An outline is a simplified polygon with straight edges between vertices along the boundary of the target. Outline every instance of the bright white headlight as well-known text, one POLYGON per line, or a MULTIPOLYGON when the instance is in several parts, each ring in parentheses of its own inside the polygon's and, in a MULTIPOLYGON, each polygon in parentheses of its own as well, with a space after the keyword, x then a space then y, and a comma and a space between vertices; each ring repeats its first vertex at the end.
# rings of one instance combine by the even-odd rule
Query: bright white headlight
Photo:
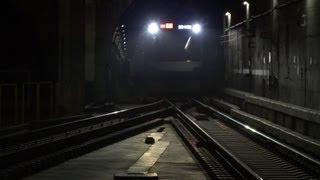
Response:
POLYGON ((154 34, 158 33, 159 29, 159 25, 156 23, 151 23, 148 27, 148 31, 150 34, 154 34))
POLYGON ((201 32, 202 28, 201 25, 197 24, 194 24, 192 27, 192 31, 197 34, 201 32))

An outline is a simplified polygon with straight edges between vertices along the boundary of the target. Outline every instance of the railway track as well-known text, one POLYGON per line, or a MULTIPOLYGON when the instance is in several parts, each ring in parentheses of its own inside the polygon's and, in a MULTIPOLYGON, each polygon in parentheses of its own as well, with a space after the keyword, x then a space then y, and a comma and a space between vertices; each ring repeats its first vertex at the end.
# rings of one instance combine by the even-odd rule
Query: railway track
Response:
POLYGON ((157 102, 134 108, 79 120, 19 134, 4 138, 0 138, 0 179, 18 179, 32 174, 41 170, 58 164, 67 160, 87 153, 137 134, 164 123, 170 123, 210 177, 215 179, 319 179, 319 163, 316 159, 295 150, 235 120, 219 111, 196 100, 176 101, 161 100, 157 102), (170 121, 165 121, 165 117, 172 117, 170 121))
POLYGON ((216 150, 223 155, 230 164, 235 165, 243 178, 248 179, 318 179, 320 176, 320 164, 318 160, 294 149, 268 136, 261 133, 250 127, 243 124, 221 112, 196 100, 192 100, 182 105, 178 108, 179 114, 184 114, 184 119, 188 119, 189 124, 195 124, 192 126, 199 126, 200 129, 206 133, 207 139, 206 144, 213 144, 216 150), (203 116, 207 116, 207 120, 204 120, 203 116))
POLYGON ((0 149, 0 179, 18 179, 32 174, 41 170, 97 149, 131 136, 150 128, 163 123, 163 118, 169 116, 172 110, 164 101, 160 101, 154 103, 126 110, 118 111, 103 115, 82 119, 68 123, 58 125, 14 135, 0 139, 1 144, 0 149))
MULTIPOLYGON (((241 172, 236 169, 238 168, 233 166, 226 158, 226 157, 215 150, 215 146, 208 135, 195 125, 188 121, 187 117, 179 113, 178 117, 179 119, 172 120, 172 124, 180 136, 191 151, 201 164, 203 168, 207 171, 208 175, 213 179, 245 179, 250 176, 254 179, 255 175, 253 171, 251 175, 247 174, 247 175, 242 174, 245 170, 241 172)), ((245 167, 242 163, 241 168, 245 167)))

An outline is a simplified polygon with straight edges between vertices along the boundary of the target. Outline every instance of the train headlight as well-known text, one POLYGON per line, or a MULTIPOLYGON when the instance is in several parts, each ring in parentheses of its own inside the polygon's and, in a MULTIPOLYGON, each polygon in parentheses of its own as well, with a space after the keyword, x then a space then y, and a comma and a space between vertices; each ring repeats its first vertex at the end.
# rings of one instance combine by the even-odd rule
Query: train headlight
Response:
POLYGON ((150 24, 149 24, 148 28, 148 32, 151 34, 157 34, 159 31, 159 25, 156 23, 152 23, 150 24))
POLYGON ((192 27, 192 31, 197 34, 201 32, 202 28, 200 24, 194 24, 192 27))

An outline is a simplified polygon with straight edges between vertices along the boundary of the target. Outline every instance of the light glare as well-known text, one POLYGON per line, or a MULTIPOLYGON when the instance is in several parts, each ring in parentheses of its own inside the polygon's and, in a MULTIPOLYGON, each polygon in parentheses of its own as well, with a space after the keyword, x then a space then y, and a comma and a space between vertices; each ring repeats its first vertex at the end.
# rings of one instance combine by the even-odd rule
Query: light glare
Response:
POLYGON ((174 26, 173 23, 166 23, 166 29, 173 29, 174 26))
POLYGON ((158 24, 154 23, 151 23, 148 27, 148 31, 150 34, 154 34, 158 33, 159 29, 158 24))
POLYGON ((197 34, 200 33, 202 28, 201 29, 201 25, 197 24, 195 24, 194 26, 193 24, 192 31, 197 34))
POLYGON ((187 29, 188 30, 192 29, 192 25, 178 25, 178 29, 181 30, 187 29))

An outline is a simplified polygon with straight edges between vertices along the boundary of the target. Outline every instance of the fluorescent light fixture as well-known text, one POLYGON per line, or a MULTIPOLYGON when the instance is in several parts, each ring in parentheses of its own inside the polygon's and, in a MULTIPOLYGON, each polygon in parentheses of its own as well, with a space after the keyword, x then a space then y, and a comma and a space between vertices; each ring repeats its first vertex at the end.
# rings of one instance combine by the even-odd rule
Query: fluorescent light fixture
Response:
POLYGON ((159 27, 157 23, 151 23, 148 27, 148 31, 150 34, 154 34, 158 33, 159 29, 159 27))
POLYGON ((194 24, 192 27, 192 31, 197 34, 201 32, 202 28, 201 25, 197 24, 194 24))

